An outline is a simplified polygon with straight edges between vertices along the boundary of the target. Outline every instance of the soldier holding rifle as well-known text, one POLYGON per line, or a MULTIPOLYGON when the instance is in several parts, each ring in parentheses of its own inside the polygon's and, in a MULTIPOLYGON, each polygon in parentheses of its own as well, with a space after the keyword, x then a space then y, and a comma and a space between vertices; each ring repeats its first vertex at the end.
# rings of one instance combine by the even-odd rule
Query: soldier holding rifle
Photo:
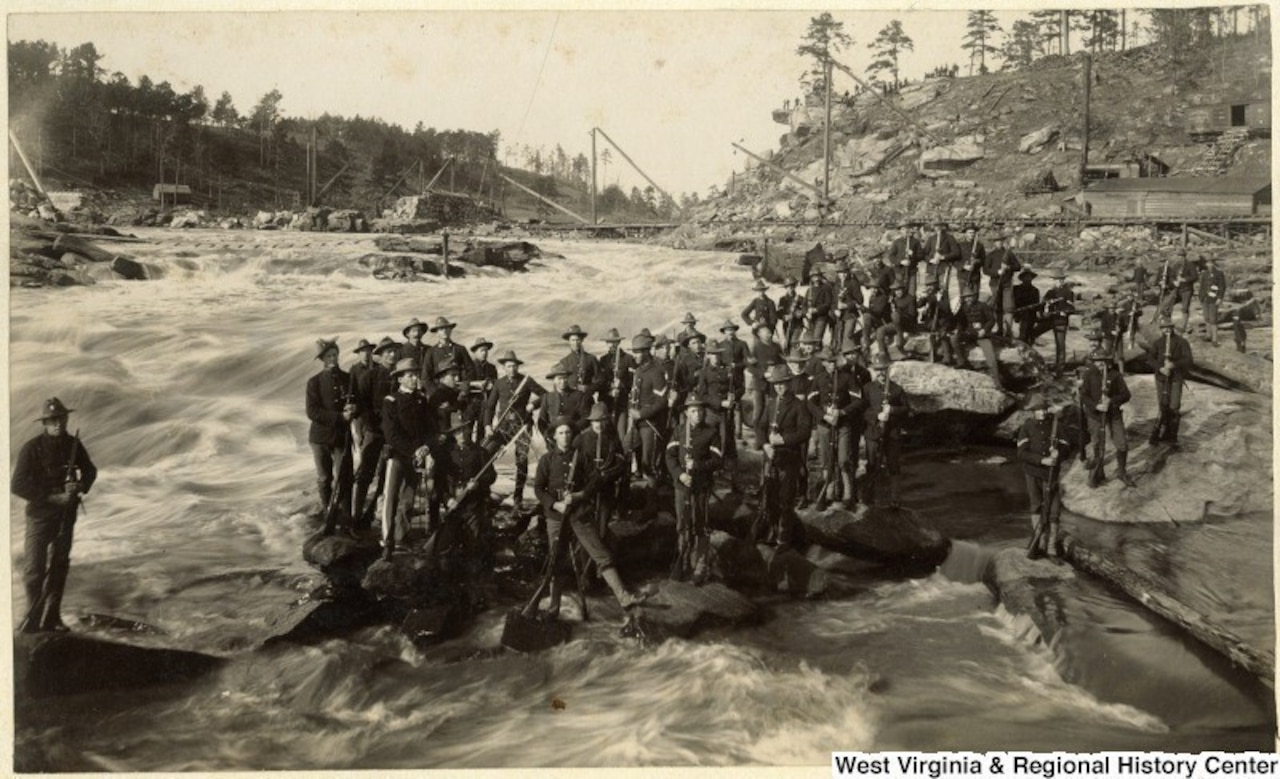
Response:
POLYGON ((912 223, 904 221, 898 224, 900 234, 892 243, 888 251, 887 258, 890 266, 894 268, 895 278, 904 281, 910 294, 915 297, 917 293, 917 281, 918 265, 924 258, 924 245, 914 234, 916 226, 912 223))
POLYGON ((1018 275, 1019 283, 1012 287, 1012 308, 1006 312, 1006 317, 1011 316, 1017 324, 1017 339, 1028 345, 1033 345, 1035 338, 1035 331, 1041 307, 1041 296, 1039 290, 1032 282, 1038 276, 1034 271, 1024 268, 1018 275))
POLYGON ((1127 473, 1127 444, 1122 407, 1132 396, 1120 372, 1113 369, 1112 355, 1102 350, 1095 350, 1090 356, 1091 364, 1084 370, 1080 390, 1081 403, 1087 424, 1090 437, 1094 443, 1094 453, 1088 480, 1089 487, 1095 488, 1105 480, 1103 465, 1105 455, 1107 434, 1111 435, 1117 458, 1117 478, 1127 486, 1136 486, 1127 473))
POLYGON ((83 495, 89 493, 98 472, 77 434, 73 437, 67 433, 68 418, 72 411, 54 396, 44 403, 40 419, 45 431, 24 444, 18 454, 11 482, 11 491, 27 502, 24 547, 23 582, 27 603, 27 614, 18 629, 22 632, 56 631, 63 632, 69 630, 59 614, 69 568, 74 526, 83 495))
POLYGON ((1182 390, 1186 375, 1193 364, 1192 350, 1187 340, 1176 333, 1172 318, 1164 315, 1159 321, 1162 336, 1149 346, 1149 358, 1152 365, 1157 366, 1155 377, 1158 405, 1158 418, 1149 440, 1150 445, 1165 443, 1177 447, 1180 421, 1180 410, 1182 390))
MULTIPOLYGON (((755 327, 756 342, 752 346, 750 359, 747 364, 752 381, 751 386, 752 407, 750 425, 753 430, 758 429, 765 412, 766 398, 769 393, 769 385, 766 379, 766 371, 770 366, 784 362, 784 353, 782 347, 774 341, 772 330, 761 324, 755 327)), ((764 442, 757 438, 755 448, 760 451, 764 442)))
POLYGON ((657 507, 655 494, 658 483, 658 471, 663 450, 665 430, 659 430, 667 411, 667 379, 661 366, 651 354, 655 339, 647 335, 641 334, 632 338, 632 351, 637 359, 631 391, 628 399, 627 424, 624 440, 627 451, 634 452, 639 451, 641 471, 649 488, 645 509, 648 514, 657 507))
POLYGON ((808 306, 806 316, 806 330, 820 346, 822 343, 835 306, 836 292, 834 285, 826 279, 825 274, 821 268, 814 268, 808 296, 808 306))
POLYGON ((842 350, 845 344, 852 343, 856 336, 859 320, 860 309, 863 303, 863 291, 860 283, 846 262, 842 262, 837 268, 837 276, 835 306, 835 333, 831 343, 838 350, 842 350))
POLYGON ((430 447, 438 446, 439 427, 436 413, 421 390, 420 367, 414 357, 399 360, 392 375, 398 384, 397 391, 384 399, 382 411, 383 432, 389 452, 384 491, 383 522, 383 560, 389 560, 398 544, 407 533, 417 494, 425 481, 433 476, 434 462, 430 447))
POLYGON ((1046 315, 1041 323, 1037 325, 1034 335, 1038 335, 1047 330, 1052 329, 1055 341, 1055 354, 1054 369, 1059 372, 1065 364, 1066 352, 1066 339, 1071 314, 1075 314, 1075 294, 1067 284, 1065 271, 1057 268, 1050 275, 1058 284, 1044 293, 1042 302, 1046 315))
POLYGON ((998 319, 997 334, 1009 338, 1014 336, 1014 318, 1013 313, 1017 305, 1014 299, 1013 288, 1014 275, 1022 269, 1022 265, 1011 248, 1006 246, 1008 235, 998 234, 993 237, 995 247, 987 256, 983 266, 983 272, 987 276, 990 293, 989 302, 998 319))
POLYGON ((901 387, 890 379, 890 361, 887 355, 881 354, 876 358, 872 379, 862 390, 867 405, 864 413, 867 456, 867 467, 864 484, 864 502, 871 503, 876 497, 879 483, 887 478, 890 488, 890 505, 896 503, 896 486, 893 481, 900 470, 901 448, 900 421, 907 409, 904 392, 901 387))
POLYGON ((708 500, 714 485, 715 473, 721 465, 723 453, 719 446, 720 431, 705 422, 706 399, 696 393, 687 398, 685 421, 673 433, 666 449, 666 465, 673 479, 677 525, 677 553, 670 578, 681 582, 691 575, 695 585, 705 582, 709 575, 709 553, 708 500))
POLYGON ((797 522, 795 511, 800 471, 805 453, 804 446, 810 434, 811 421, 806 401, 797 395, 793 385, 797 380, 785 364, 770 367, 766 380, 774 387, 774 397, 769 400, 763 422, 756 430, 757 440, 763 441, 766 464, 762 475, 764 480, 760 503, 762 515, 758 518, 755 530, 759 541, 779 547, 791 546, 797 522))
POLYGON ((514 439, 515 483, 512 499, 515 512, 522 510, 523 494, 528 472, 528 459, 532 419, 530 407, 538 405, 545 391, 532 377, 522 374, 519 368, 523 363, 513 350, 507 350, 498 358, 498 364, 502 367, 503 375, 496 379, 486 399, 483 416, 487 438, 495 436, 505 443, 514 439))
POLYGON ((777 307, 779 318, 782 324, 782 340, 781 345, 784 351, 788 352, 792 350, 801 333, 807 304, 804 298, 797 293, 797 280, 793 277, 789 277, 784 281, 785 292, 778 302, 777 307))
POLYGON ((359 411, 352 392, 350 375, 338 367, 339 350, 335 339, 319 339, 316 357, 324 363, 322 369, 307 381, 304 407, 310 423, 308 439, 312 451, 325 534, 333 534, 340 514, 350 520, 353 477, 350 426, 359 411))
POLYGON ((1060 465, 1069 447, 1069 442, 1061 436, 1060 414, 1050 413, 1044 396, 1038 392, 1029 394, 1025 406, 1034 416, 1024 421, 1017 437, 1018 458, 1022 465, 1030 503, 1030 516, 1032 537, 1027 556, 1034 559, 1047 555, 1057 560, 1063 554, 1060 528, 1061 498, 1058 481, 1060 465))
POLYGON ((763 279, 756 279, 753 289, 757 294, 741 313, 742 320, 749 325, 753 332, 760 325, 766 326, 770 332, 774 332, 779 315, 778 309, 772 300, 766 294, 768 287, 763 279))
POLYGON ((737 454, 734 427, 735 414, 740 398, 739 381, 730 366, 723 363, 730 358, 733 347, 729 340, 713 344, 708 349, 708 363, 703 369, 694 392, 706 406, 701 413, 704 424, 718 431, 717 447, 722 457, 724 468, 729 471, 731 490, 737 492, 736 473, 737 454))

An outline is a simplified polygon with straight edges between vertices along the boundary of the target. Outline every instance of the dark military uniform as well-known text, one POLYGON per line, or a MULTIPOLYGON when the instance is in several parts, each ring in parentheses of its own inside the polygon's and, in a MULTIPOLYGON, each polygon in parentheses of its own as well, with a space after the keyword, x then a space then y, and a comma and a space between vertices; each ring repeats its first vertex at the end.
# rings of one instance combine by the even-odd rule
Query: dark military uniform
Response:
POLYGON ((1199 295, 1202 308, 1202 312, 1209 339, 1216 346, 1217 344, 1218 307, 1227 292, 1227 285, 1224 272, 1214 267, 1207 267, 1201 274, 1199 281, 1199 295))
POLYGON ((871 338, 883 327, 891 322, 891 308, 887 290, 877 286, 872 289, 870 297, 862 310, 862 345, 865 353, 870 351, 871 338))
POLYGON ((1156 367, 1155 379, 1159 412, 1156 425, 1151 435, 1150 443, 1154 445, 1159 442, 1177 443, 1180 420, 1180 410, 1182 389, 1187 373, 1193 365, 1193 356, 1191 346, 1185 338, 1171 331, 1166 331, 1148 346, 1149 362, 1156 367), (1169 375, 1165 375, 1161 370, 1167 362, 1171 363, 1169 375))
POLYGON ((552 421, 561 415, 570 418, 575 435, 585 426, 585 420, 590 410, 591 400, 587 393, 574 389, 567 389, 562 393, 553 390, 547 392, 543 396, 537 420, 537 425, 544 438, 550 443, 553 432, 550 426, 552 421))
POLYGON ((1013 294, 1014 279, 1022 266, 1012 249, 1000 247, 988 253, 983 264, 983 273, 987 276, 990 295, 989 302, 997 318, 997 332, 1007 337, 1013 337, 1012 321, 1012 313, 1016 307, 1013 294))
POLYGON ((598 433, 589 425, 575 438, 571 446, 579 452, 579 468, 585 468, 586 479, 583 485, 584 499, 595 503, 593 510, 598 534, 602 541, 607 541, 608 519, 618 507, 619 482, 627 478, 629 459, 612 424, 607 421, 602 424, 602 432, 598 433))
POLYGON ((860 310, 864 299, 862 287, 855 274, 849 273, 843 284, 837 282, 833 316, 836 333, 832 340, 837 349, 843 349, 844 345, 853 343, 858 329, 860 310))
MULTIPOLYGON (((572 446, 562 452, 553 442, 550 449, 540 458, 535 472, 534 491, 541 506, 546 523, 549 547, 554 555, 558 549, 558 540, 566 522, 586 553, 601 572, 614 567, 612 556, 598 534, 593 521, 594 505, 594 494, 588 495, 585 490, 588 479, 586 462, 580 452, 572 446), (553 505, 571 492, 584 492, 578 499, 572 501, 564 514, 556 510, 553 505)), ((549 562, 555 570, 560 566, 562 552, 549 562)))
POLYGON ((962 239, 958 241, 961 254, 955 270, 959 285, 962 293, 967 291, 978 295, 981 280, 983 267, 986 260, 986 253, 984 245, 975 236, 973 239, 962 239))
MULTIPOLYGON (((1127 442, 1122 407, 1132 397, 1120 371, 1107 368, 1105 379, 1103 369, 1093 362, 1084 371, 1080 388, 1081 400, 1091 439, 1094 443, 1094 453, 1090 468, 1102 478, 1102 463, 1105 456, 1104 445, 1104 435, 1109 432, 1117 455, 1118 474, 1122 480, 1127 480, 1127 442), (1098 409, 1105 394, 1109 405, 1104 413, 1098 409)), ((1095 483, 1091 477, 1091 487, 1095 483)))
POLYGON ((1019 283, 1012 288, 1013 315, 1018 327, 1017 339, 1029 345, 1034 342, 1036 325, 1038 320, 1041 300, 1039 289, 1028 279, 1019 283))
POLYGON ((762 324, 771 331, 775 331, 779 315, 777 305, 762 291, 757 297, 753 299, 741 312, 742 319, 753 331, 756 326, 762 324))
POLYGON ((735 463, 737 459, 734 423, 734 412, 741 397, 740 382, 736 380, 732 371, 725 364, 707 364, 702 370, 695 393, 707 402, 704 425, 715 428, 719 435, 717 446, 726 464, 735 463))
POLYGON ((804 322, 804 316, 808 307, 807 300, 793 289, 787 292, 779 299, 777 308, 780 322, 782 326, 782 335, 785 341, 780 344, 786 351, 790 351, 801 336, 804 322))
POLYGON ((665 434, 663 427, 667 410, 667 379, 660 363, 653 358, 639 363, 633 375, 633 382, 629 400, 629 416, 631 420, 627 429, 631 432, 627 444, 630 451, 640 450, 640 467, 651 487, 657 484, 661 442, 665 434))
POLYGON ((344 415, 344 406, 355 401, 350 393, 351 381, 348 373, 336 367, 331 369, 326 367, 308 379, 305 401, 306 414, 310 422, 308 440, 312 450, 321 509, 325 516, 328 530, 334 529, 328 525, 335 521, 334 500, 338 510, 349 517, 351 510, 352 476, 351 442, 349 424, 344 415))
POLYGON ((620 348, 619 344, 614 344, 612 348, 599 359, 600 378, 598 385, 600 400, 605 403, 615 421, 615 427, 619 427, 625 414, 626 400, 629 394, 636 361, 630 354, 620 348))
POLYGON ((666 464, 673 481, 677 524, 677 553, 672 578, 678 581, 692 573, 698 581, 707 575, 709 547, 708 500, 714 485, 715 472, 721 466, 722 452, 718 445, 721 436, 717 427, 704 422, 694 426, 687 420, 674 431, 666 449, 666 464), (692 484, 685 485, 679 477, 687 473, 692 484))
POLYGON ((11 492, 26 501, 25 513, 26 521, 24 543, 23 581, 30 621, 27 629, 63 629, 60 614, 61 601, 69 571, 70 557, 79 498, 57 503, 54 496, 65 495, 67 481, 78 481, 80 495, 87 494, 96 480, 97 470, 82 443, 74 436, 66 434, 55 436, 45 432, 29 440, 18 453, 11 481, 11 492), (34 610, 44 595, 44 608, 37 614, 34 610))
POLYGON ((1062 504, 1056 476, 1060 468, 1045 465, 1042 460, 1052 454, 1057 454, 1060 464, 1069 450, 1070 442, 1062 436, 1061 424, 1055 436, 1053 432, 1054 422, 1052 418, 1037 419, 1033 416, 1024 421, 1017 436, 1017 455, 1022 467, 1030 503, 1030 518, 1033 534, 1046 507, 1049 525, 1046 529, 1045 546, 1057 552, 1059 533, 1058 527, 1062 504))
MULTIPOLYGON (((904 393, 900 385, 890 379, 886 398, 884 383, 873 379, 864 386, 862 393, 867 405, 864 414, 867 457, 867 467, 864 479, 864 501, 871 502, 879 490, 879 483, 888 477, 892 486, 892 478, 900 472, 901 448, 901 437, 900 428, 902 415, 907 409, 904 393), (889 408, 889 419, 881 422, 879 415, 885 408, 889 408)), ((897 498, 891 493, 891 501, 897 498)))
MULTIPOLYGON (((926 281, 934 281, 941 285, 944 267, 956 265, 961 259, 961 249, 955 238, 946 229, 938 229, 925 240, 923 250, 923 255, 927 263, 926 268, 926 281)), ((952 276, 957 271, 953 267, 952 276)), ((944 288, 943 293, 948 294, 944 288)))
MULTIPOLYGON (((421 447, 438 448, 440 434, 436 415, 423 393, 398 391, 384 398, 382 409, 383 432, 389 451, 387 483, 391 487, 385 491, 384 522, 384 549, 388 553, 402 540, 409 527, 415 497, 423 476, 416 468, 415 454, 421 447)), ((435 464, 428 464, 427 468, 433 468, 435 464)))
POLYGON ((823 370, 816 372, 808 397, 811 417, 815 420, 814 435, 821 462, 823 477, 828 489, 818 498, 824 505, 829 493, 845 501, 856 501, 853 483, 856 467, 856 456, 851 415, 862 413, 860 390, 856 402, 851 392, 853 378, 850 372, 839 368, 833 373, 823 370))
POLYGON ((460 344, 450 341, 446 343, 438 343, 425 348, 425 354, 422 359, 420 373, 424 389, 430 390, 437 384, 436 375, 438 370, 445 365, 453 364, 459 368, 459 379, 463 382, 470 381, 473 377, 473 362, 468 349, 460 344))
POLYGON ((571 389, 581 390, 589 397, 600 390, 601 373, 598 359, 584 350, 580 351, 571 350, 568 354, 561 359, 560 363, 570 372, 567 386, 571 389))
POLYGON ((827 327, 831 320, 836 298, 836 292, 834 285, 824 279, 819 279, 812 283, 809 290, 807 314, 807 330, 812 336, 816 344, 820 346, 823 342, 827 327))
POLYGON ((923 242, 913 235, 897 237, 892 243, 888 251, 887 258, 890 265, 895 271, 895 279, 900 280, 905 283, 909 293, 914 297, 917 291, 918 264, 925 258, 923 242))
POLYGON ((1069 325, 1069 317, 1075 313, 1075 293, 1064 284, 1050 289, 1043 294, 1042 302, 1046 316, 1036 328, 1035 336, 1052 328, 1055 340, 1055 367, 1059 368, 1065 364, 1066 348, 1066 337, 1069 325))
MULTIPOLYGON (((751 379, 752 410, 749 422, 752 429, 758 428, 765 409, 765 402, 770 393, 769 385, 765 378, 765 372, 770 365, 784 363, 784 351, 778 342, 758 340, 751 348, 751 358, 753 362, 748 366, 751 379)), ((763 443, 757 439, 756 448, 760 448, 763 443)))
POLYGON ((379 470, 383 464, 382 453, 385 442, 382 425, 382 400, 393 391, 393 384, 389 370, 383 364, 375 363, 367 369, 354 376, 355 386, 355 400, 363 436, 358 451, 359 466, 355 474, 355 484, 353 504, 353 524, 359 528, 368 527, 372 518, 372 507, 381 491, 380 483, 375 489, 374 499, 366 503, 369 487, 374 484, 379 470))
POLYGON ((789 545, 794 541, 795 526, 798 522, 795 512, 801 468, 806 456, 806 443, 810 437, 812 423, 806 400, 789 388, 767 401, 765 414, 756 430, 757 440, 768 442, 772 432, 781 435, 782 444, 768 444, 773 452, 766 467, 763 503, 771 521, 763 541, 777 545, 789 545))

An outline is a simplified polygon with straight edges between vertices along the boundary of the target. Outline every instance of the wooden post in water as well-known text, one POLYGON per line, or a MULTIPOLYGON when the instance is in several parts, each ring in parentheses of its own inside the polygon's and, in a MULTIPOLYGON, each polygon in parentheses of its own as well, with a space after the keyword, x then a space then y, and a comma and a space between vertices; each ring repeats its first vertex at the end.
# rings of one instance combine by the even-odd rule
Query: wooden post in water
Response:
POLYGON ((443 268, 443 278, 447 281, 449 273, 449 236, 447 231, 442 233, 442 246, 443 268))

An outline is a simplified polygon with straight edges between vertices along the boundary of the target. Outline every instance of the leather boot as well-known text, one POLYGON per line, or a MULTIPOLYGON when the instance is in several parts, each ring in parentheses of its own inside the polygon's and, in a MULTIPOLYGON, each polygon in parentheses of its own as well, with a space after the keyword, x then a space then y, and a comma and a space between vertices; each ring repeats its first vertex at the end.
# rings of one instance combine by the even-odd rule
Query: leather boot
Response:
POLYGON ((1126 467, 1127 459, 1127 450, 1117 451, 1117 478, 1128 487, 1135 487, 1136 483, 1131 479, 1127 473, 1126 467))
POLYGON ((558 619, 560 610, 563 588, 563 584, 558 576, 553 575, 549 589, 549 604, 547 610, 540 615, 550 620, 558 619))
MULTIPOLYGON (((1029 546, 1027 553, 1027 557, 1033 560, 1042 558, 1045 554, 1045 547, 1044 540, 1042 537, 1039 541, 1029 546)), ((1040 521, 1040 516, 1038 512, 1030 513, 1031 530, 1033 540, 1040 521)))
POLYGON ((619 603, 624 609, 628 609, 643 602, 644 598, 631 593, 625 588, 615 567, 611 566, 600 572, 602 577, 619 603))
POLYGON ((1164 441, 1174 446, 1178 446, 1178 436, 1180 421, 1180 413, 1170 411, 1169 417, 1164 434, 1164 441))
POLYGON ((1057 562, 1061 555, 1061 544, 1059 534, 1059 522, 1050 520, 1044 541, 1045 551, 1050 559, 1057 562))
POLYGON ((1154 446, 1164 440, 1167 436, 1166 427, 1167 429, 1165 413, 1160 413, 1154 426, 1148 441, 1149 445, 1154 446))
POLYGON ((692 582, 696 587, 706 582, 710 578, 709 543, 709 537, 705 535, 699 535, 695 540, 694 556, 695 562, 692 577, 692 582))
POLYGON ((841 499, 836 507, 851 511, 858 503, 858 499, 853 476, 846 472, 841 472, 841 499))
POLYGON ((512 498, 513 504, 513 511, 520 512, 523 507, 523 496, 525 484, 525 479, 521 478, 517 478, 515 482, 515 487, 512 498))

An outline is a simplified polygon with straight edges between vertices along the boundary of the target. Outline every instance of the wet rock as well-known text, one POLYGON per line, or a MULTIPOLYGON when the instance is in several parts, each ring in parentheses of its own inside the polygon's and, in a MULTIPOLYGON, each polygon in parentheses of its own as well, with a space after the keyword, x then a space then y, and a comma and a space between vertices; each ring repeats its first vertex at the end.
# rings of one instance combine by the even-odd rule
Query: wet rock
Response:
MULTIPOLYGON (((1223 377, 1254 392, 1267 396, 1271 395, 1273 363, 1253 355, 1239 353, 1229 346, 1230 333, 1229 322, 1227 326, 1219 325, 1219 342, 1225 345, 1216 347, 1194 337, 1190 338, 1196 370, 1223 377)), ((1154 325, 1146 324, 1139 331, 1139 345, 1144 348, 1161 337, 1161 332, 1154 325)), ((1184 406, 1187 399, 1184 393, 1184 406)))
POLYGON ((760 550, 755 543, 720 531, 713 531, 710 536, 710 542, 713 552, 714 571, 717 577, 731 587, 743 589, 757 587, 768 580, 769 569, 760 550))
POLYGON ((1062 477, 1064 506, 1071 512, 1106 522, 1197 522, 1209 515, 1232 515, 1273 511, 1272 451, 1273 445, 1269 397, 1229 391, 1198 383, 1184 387, 1178 450, 1146 444, 1157 417, 1155 385, 1152 376, 1130 376, 1125 379, 1134 398, 1124 407, 1129 451, 1128 472, 1138 485, 1129 489, 1115 478, 1115 454, 1110 442, 1104 468, 1109 480, 1093 490, 1087 486, 1087 467, 1075 460, 1062 477))
POLYGON ((16 701, 60 695, 68 695, 112 689, 131 689, 181 683, 217 669, 224 663, 221 659, 189 651, 141 647, 93 638, 73 633, 18 634, 14 640, 14 675, 16 701))
POLYGON ((430 591, 437 572, 436 566, 426 557, 414 554, 397 554, 390 560, 377 560, 369 566, 360 584, 366 592, 376 597, 387 597, 403 599, 412 599, 430 591))
MULTIPOLYGON (((609 541, 616 561, 621 568, 642 567, 656 567, 660 569, 671 564, 676 550, 676 531, 674 515, 670 513, 672 507, 668 506, 653 516, 613 520, 609 526, 609 541)), ((644 500, 633 492, 633 500, 644 500)))
POLYGON ((710 583, 698 586, 686 583, 665 580, 659 583, 657 591, 634 610, 633 623, 646 638, 657 640, 673 637, 687 638, 702 630, 713 627, 736 626, 752 622, 759 618, 758 608, 750 599, 720 583, 710 583))
POLYGON ((995 591, 1000 601, 1011 614, 1025 615, 1031 619, 1047 643, 1053 639, 1065 624, 1065 616, 1062 609, 1054 607, 1060 600, 1055 596, 1059 583, 1075 578, 1075 571, 1071 566, 1053 562, 1046 558, 1031 561, 1022 547, 997 551, 986 571, 984 582, 995 591))
POLYGON ((792 548, 780 549, 767 546, 757 546, 758 550, 766 567, 767 583, 776 590, 798 598, 815 598, 825 594, 832 580, 829 572, 819 567, 792 548))
POLYGON ((327 536, 316 534, 307 539, 303 546, 303 558, 309 563, 323 569, 331 567, 344 559, 352 557, 357 553, 358 545, 354 539, 344 535, 331 535, 327 536))
POLYGON ((262 647, 281 642, 303 643, 339 635, 375 622, 383 618, 384 614, 377 604, 357 589, 337 591, 322 586, 318 591, 284 607, 267 617, 266 622, 269 637, 262 641, 262 647))
POLYGON ((121 255, 113 258, 110 263, 110 267, 112 271, 121 277, 127 280, 147 280, 149 277, 147 267, 141 263, 128 257, 121 255))
POLYGON ((905 507, 869 506, 860 504, 852 510, 829 508, 824 511, 806 510, 796 511, 808 540, 830 550, 893 567, 916 569, 933 569, 946 557, 950 542, 915 512, 905 507))

